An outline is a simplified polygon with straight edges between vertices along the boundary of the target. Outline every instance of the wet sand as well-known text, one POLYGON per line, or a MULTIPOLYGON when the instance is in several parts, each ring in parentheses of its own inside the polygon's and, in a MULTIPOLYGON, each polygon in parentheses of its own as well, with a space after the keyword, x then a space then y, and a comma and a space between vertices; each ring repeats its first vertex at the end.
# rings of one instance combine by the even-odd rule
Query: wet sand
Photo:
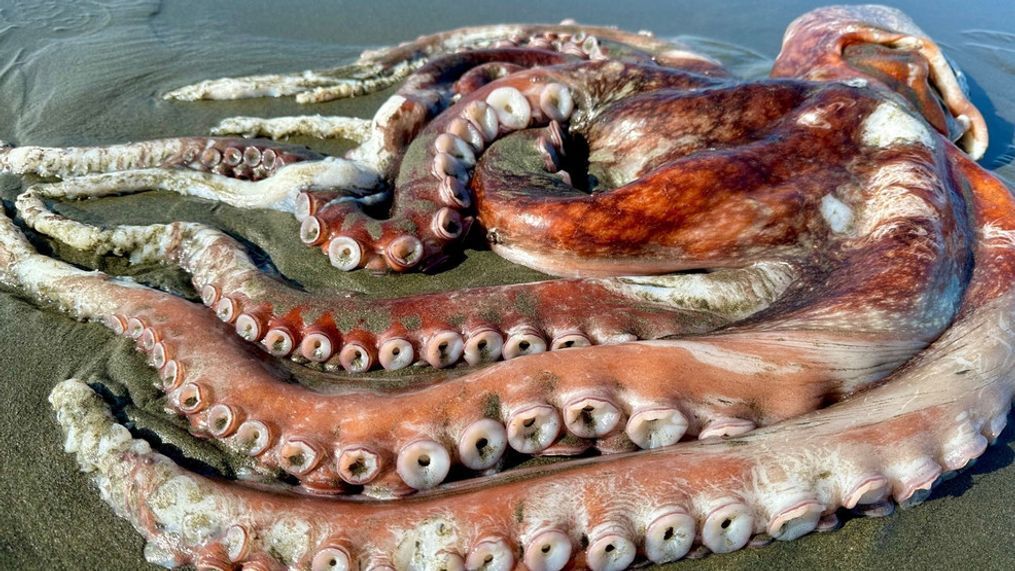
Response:
MULTIPOLYGON (((431 4, 372 2, 350 7, 331 2, 197 2, 0 1, 0 139, 23 144, 91 144, 200 133, 224 117, 244 114, 270 116, 310 113, 370 116, 384 95, 307 107, 285 100, 184 103, 163 102, 161 92, 210 77, 329 67, 351 60, 361 50, 456 26, 507 21, 557 21, 570 16, 581 22, 651 30, 661 37, 690 36, 715 40, 691 40, 744 75, 763 74, 778 50, 782 31, 792 18, 821 3, 795 2, 762 10, 747 1, 704 7, 693 3, 583 2, 471 4, 467 10, 454 1, 431 4)), ((114 516, 62 448, 59 432, 46 399, 51 386, 66 378, 103 379, 114 394, 130 398, 125 416, 184 453, 228 474, 228 459, 207 443, 193 441, 167 414, 151 384, 156 378, 130 346, 97 326, 76 323, 0 290, 0 569, 145 569, 142 540, 127 523, 114 516)), ((1015 569, 1015 421, 973 469, 942 485, 924 505, 881 519, 851 519, 836 533, 811 535, 797 541, 677 564, 673 568, 1015 569)), ((248 211, 157 193, 63 206, 76 217, 98 222, 147 223, 183 219, 210 223, 245 237, 269 256, 283 273, 312 290, 335 287, 390 294, 524 280, 528 277, 488 252, 470 252, 466 262, 440 277, 404 276, 382 279, 332 270, 318 253, 298 245, 295 220, 286 215, 248 211)), ((1015 33, 1015 8, 1001 14, 991 1, 950 7, 948 2, 896 2, 942 45, 971 79, 973 100, 988 118, 993 143, 983 163, 1015 186, 1012 143, 1015 118, 1015 33)), ((38 245, 81 265, 129 275, 181 294, 193 295, 183 275, 153 267, 126 267, 121 260, 84 255, 41 240, 38 245)), ((16 178, 0 177, 6 209, 19 188, 16 178)), ((331 152, 342 147, 336 143, 317 147, 331 152)))

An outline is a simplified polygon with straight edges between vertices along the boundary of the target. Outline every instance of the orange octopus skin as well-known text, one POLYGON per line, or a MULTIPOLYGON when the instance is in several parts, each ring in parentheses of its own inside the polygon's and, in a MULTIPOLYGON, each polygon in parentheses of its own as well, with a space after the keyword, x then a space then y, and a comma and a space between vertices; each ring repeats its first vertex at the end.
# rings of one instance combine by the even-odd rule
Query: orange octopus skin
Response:
POLYGON ((443 477, 407 487, 394 467, 396 456, 416 441, 438 442, 455 462, 468 426, 489 419, 504 425, 509 441, 516 417, 535 406, 546 409, 555 427, 532 449, 510 442, 521 453, 543 452, 567 432, 586 441, 577 451, 593 446, 621 438, 621 450, 636 448, 623 434, 633 429, 642 411, 670 411, 683 422, 683 432, 693 435, 730 435, 795 416, 877 381, 923 345, 887 332, 860 334, 781 331, 773 319, 759 332, 744 328, 740 332, 694 339, 597 347, 532 356, 394 395, 367 388, 342 389, 323 395, 283 381, 199 306, 155 290, 118 284, 103 276, 85 275, 67 268, 68 276, 49 281, 45 287, 72 293, 53 296, 67 304, 86 298, 89 306, 79 308, 79 317, 107 316, 105 322, 117 332, 135 339, 162 376, 170 408, 188 417, 194 434, 220 439, 228 446, 251 455, 265 467, 292 472, 309 490, 336 492, 351 489, 348 484, 366 484, 373 495, 401 494, 438 484, 443 477), (368 449, 377 459, 378 467, 366 481, 350 482, 347 474, 338 474, 343 450, 368 449), (572 409, 592 399, 616 410, 610 424, 585 434, 572 409), (255 422, 266 431, 265 440, 254 448, 244 430, 244 422, 255 422), (300 442, 313 451, 296 463, 286 451, 291 442, 300 442), (709 354, 723 358, 758 362, 738 372, 709 354), (215 427, 216 407, 228 406, 228 426, 215 427), (682 378, 678 391, 673 384, 674 372, 682 378))
POLYGON ((173 264, 190 273, 208 309, 176 296, 39 255, 8 218, 0 219, 0 281, 79 319, 96 320, 134 340, 161 377, 168 410, 185 417, 193 433, 249 455, 266 475, 285 471, 298 488, 237 483, 186 472, 116 423, 94 391, 75 379, 58 385, 50 396, 68 444, 112 506, 147 538, 146 558, 169 567, 193 565, 200 569, 618 569, 743 548, 754 538, 794 539, 830 523, 839 508, 880 511, 921 502, 939 479, 975 460, 1003 429, 1015 390, 1010 314, 1015 304, 1015 201, 1006 187, 948 141, 958 137, 974 157, 987 145, 983 119, 965 97, 937 46, 897 10, 868 6, 817 9, 791 24, 770 81, 737 83, 714 62, 658 40, 606 29, 530 26, 469 29, 430 36, 362 59, 387 70, 403 64, 416 70, 376 116, 364 143, 344 159, 243 139, 188 138, 86 150, 27 147, 0 151, 4 170, 65 177, 60 183, 32 186, 16 203, 27 225, 81 249, 173 264), (291 211, 302 220, 301 240, 324 251, 339 269, 432 270, 455 254, 470 227, 483 230, 492 249, 513 261, 571 279, 381 300, 306 294, 261 271, 236 240, 215 229, 191 223, 100 229, 53 213, 42 199, 100 196, 152 187, 291 211), (237 338, 236 332, 274 355, 354 372, 322 390, 289 382, 288 369, 237 338), (356 376, 372 367, 403 368, 420 360, 441 369, 463 360, 469 365, 414 377, 397 389, 356 376), (507 456, 582 454, 593 447, 602 455, 515 470, 507 456), (486 364, 496 344, 506 362, 486 364), (270 199, 245 203, 261 189, 270 199), (372 217, 390 199, 386 218, 372 217))

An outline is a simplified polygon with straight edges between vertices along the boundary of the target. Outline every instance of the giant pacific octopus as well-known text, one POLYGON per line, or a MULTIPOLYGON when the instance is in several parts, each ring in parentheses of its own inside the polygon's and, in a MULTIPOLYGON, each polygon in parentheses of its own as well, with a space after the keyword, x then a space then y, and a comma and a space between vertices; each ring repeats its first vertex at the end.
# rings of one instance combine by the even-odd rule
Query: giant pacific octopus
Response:
POLYGON ((193 137, 91 148, 6 147, 0 156, 3 171, 39 177, 15 201, 22 225, 78 249, 178 267, 190 275, 204 305, 124 278, 81 269, 37 252, 11 218, 0 222, 0 278, 5 285, 78 319, 100 321, 116 334, 133 338, 161 378, 168 408, 186 419, 193 434, 252 457, 261 480, 255 484, 187 471, 113 419, 101 397, 78 379, 59 384, 50 396, 67 443, 113 509, 145 536, 150 562, 203 569, 617 569, 733 550, 771 538, 786 540, 833 526, 838 509, 880 514, 924 500, 935 484, 976 459, 1004 428, 1014 389, 1011 315, 1015 302, 1015 202, 1006 186, 974 162, 987 148, 986 125, 937 45, 894 8, 867 6, 819 8, 791 23, 769 79, 741 82, 710 58, 648 35, 573 24, 466 27, 365 54, 353 65, 327 71, 216 80, 172 91, 172 100, 294 95, 305 103, 398 87, 371 121, 339 117, 235 118, 217 131, 271 138, 193 137), (299 240, 322 251, 338 271, 437 272, 457 263, 466 247, 482 247, 559 279, 388 299, 307 293, 258 261, 236 237, 197 222, 99 227, 60 214, 51 203, 152 190, 171 190, 237 206, 291 211, 301 222, 299 240), (358 146, 341 158, 274 141, 293 133, 354 138, 358 146), (408 369, 397 389, 373 384, 371 369, 408 369), (313 388, 281 374, 276 359, 290 362, 319 381, 313 388), (578 457, 514 468, 532 455, 578 457))

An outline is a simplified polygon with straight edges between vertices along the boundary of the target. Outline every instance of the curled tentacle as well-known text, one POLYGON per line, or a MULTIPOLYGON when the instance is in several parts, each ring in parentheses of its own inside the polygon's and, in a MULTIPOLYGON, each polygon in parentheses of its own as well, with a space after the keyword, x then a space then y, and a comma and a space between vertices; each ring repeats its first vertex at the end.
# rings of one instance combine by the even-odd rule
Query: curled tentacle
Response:
POLYGON ((374 169, 386 179, 401 184, 396 178, 398 166, 408 146, 426 125, 452 103, 457 82, 474 69, 492 63, 518 66, 523 68, 564 63, 570 58, 548 50, 490 49, 443 55, 428 62, 408 77, 402 86, 375 112, 369 136, 357 147, 348 152, 346 156, 374 169))
POLYGON ((556 350, 628 340, 626 334, 638 339, 654 339, 680 334, 703 334, 765 309, 781 297, 798 275, 792 264, 775 262, 703 275, 676 276, 664 279, 634 278, 549 281, 389 299, 369 299, 346 295, 320 296, 295 289, 260 271, 237 241, 215 229, 194 223, 142 226, 121 226, 102 229, 64 217, 46 208, 43 197, 62 198, 66 184, 34 186, 17 198, 17 208, 27 224, 80 250, 128 256, 133 263, 157 262, 178 266, 190 273, 204 304, 213 309, 220 319, 234 325, 237 334, 277 356, 298 355, 332 368, 341 364, 331 360, 351 337, 359 335, 369 350, 378 352, 377 366, 395 370, 423 361, 442 367, 454 365, 459 359, 475 364, 552 349, 556 350), (434 331, 446 331, 463 339, 463 350, 454 352, 455 360, 426 356, 434 331), (719 287, 717 293, 700 296, 719 287))
POLYGON ((598 113, 597 102, 580 104, 590 97, 610 98, 609 94, 625 83, 636 82, 639 90, 712 85, 714 81, 696 75, 659 68, 639 68, 637 79, 633 70, 622 66, 618 69, 603 65, 588 74, 575 67, 573 77, 568 69, 556 74, 541 70, 516 73, 473 90, 424 128, 410 145, 402 162, 390 211, 386 219, 374 219, 355 204, 346 203, 320 209, 315 223, 323 229, 319 242, 324 248, 335 238, 355 240, 362 252, 360 264, 368 268, 398 271, 432 268, 454 252, 466 232, 464 221, 470 217, 472 201, 468 188, 474 164, 498 140, 515 132, 569 120, 574 113, 592 116, 598 113))

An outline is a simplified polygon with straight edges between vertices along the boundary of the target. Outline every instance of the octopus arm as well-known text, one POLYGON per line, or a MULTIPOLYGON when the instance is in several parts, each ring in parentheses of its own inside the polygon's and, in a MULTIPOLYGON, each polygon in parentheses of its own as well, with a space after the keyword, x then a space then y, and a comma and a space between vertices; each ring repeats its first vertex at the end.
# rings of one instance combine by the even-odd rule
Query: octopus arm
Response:
POLYGON ((258 343, 272 355, 302 357, 331 369, 343 367, 356 374, 377 365, 398 370, 418 362, 442 368, 464 361, 472 365, 553 350, 712 331, 760 311, 777 301, 796 276, 791 264, 784 263, 760 264, 747 268, 705 275, 674 276, 666 280, 579 280, 549 281, 379 300, 339 294, 318 295, 295 289, 256 267, 239 243, 219 230, 195 223, 100 228, 59 215, 47 207, 43 199, 73 197, 76 179, 57 184, 35 186, 17 197, 17 210, 28 225, 77 249, 102 254, 112 253, 129 257, 132 263, 154 262, 174 265, 190 273, 203 302, 245 339, 258 343), (345 360, 352 346, 361 346, 366 360, 345 360), (644 292, 651 282, 652 294, 644 292))
POLYGON ((893 381, 854 400, 734 440, 683 445, 646 455, 609 457, 527 470, 419 495, 409 503, 366 503, 279 495, 186 473, 114 423, 93 392, 75 380, 59 385, 50 397, 68 436, 67 449, 77 453, 82 469, 93 474, 106 499, 148 539, 147 558, 164 566, 241 563, 270 555, 278 566, 315 565, 318 560, 402 567, 496 563, 499 570, 523 562, 531 568, 559 569, 569 562, 599 570, 629 567, 641 553, 656 564, 682 558, 696 543, 717 554, 743 548, 756 533, 789 541, 814 530, 840 507, 863 508, 894 500, 904 505, 918 504, 941 477, 978 457, 1003 428, 1012 397, 1011 293, 1001 298, 993 299, 959 322, 924 358, 893 381), (973 356, 974 368, 956 366, 973 356), (807 428, 807 438, 787 437, 807 428))
POLYGON ((619 57, 637 61, 655 60, 670 67, 683 67, 697 71, 725 75, 719 62, 696 53, 681 43, 658 39, 647 33, 631 33, 613 28, 572 24, 550 25, 528 25, 498 25, 462 28, 425 36, 393 47, 364 52, 354 64, 323 70, 308 70, 291 74, 268 74, 210 80, 182 87, 165 94, 166 99, 190 101, 204 99, 240 99, 244 98, 294 96, 299 103, 315 103, 373 93, 399 82, 433 59, 459 51, 520 46, 525 48, 554 50, 585 58, 619 57))
MULTIPOLYGON (((453 461, 477 469, 493 468, 508 446, 526 454, 546 452, 566 432, 587 444, 569 449, 572 453, 598 442, 605 451, 672 444, 686 433, 704 438, 740 433, 818 407, 825 401, 882 378, 887 371, 873 362, 859 367, 848 338, 825 335, 820 342, 779 334, 768 344, 745 345, 735 336, 587 348, 574 357, 596 365, 592 377, 564 351, 530 357, 396 395, 354 388, 326 396, 281 381, 226 332, 211 313, 180 298, 95 272, 85 272, 33 252, 8 219, 4 221, 4 280, 80 319, 100 320, 117 333, 134 339, 161 375, 171 408, 189 419, 193 432, 222 440, 233 448, 257 457, 262 466, 292 472, 308 489, 335 490, 349 485, 373 484, 372 493, 403 493, 409 488, 429 488, 444 480, 453 461), (676 386, 671 371, 683 371, 676 386), (520 375, 533 381, 513 383, 520 375), (794 395, 790 400, 771 395, 794 395)), ((163 247, 176 247, 178 240, 164 239, 163 247)), ((892 345, 881 339, 871 342, 884 348, 892 345)), ((897 359, 908 349, 895 345, 897 359)))

